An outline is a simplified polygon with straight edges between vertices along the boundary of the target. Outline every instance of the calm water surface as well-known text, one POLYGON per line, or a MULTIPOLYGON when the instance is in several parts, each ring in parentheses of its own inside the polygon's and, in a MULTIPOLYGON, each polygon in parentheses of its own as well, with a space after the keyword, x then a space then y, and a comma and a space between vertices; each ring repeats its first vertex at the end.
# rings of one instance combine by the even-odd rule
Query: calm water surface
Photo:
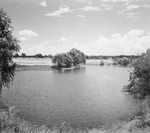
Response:
POLYGON ((125 119, 134 112, 136 104, 134 100, 130 97, 124 94, 122 91, 123 86, 128 83, 129 73, 127 68, 108 66, 101 67, 99 66, 93 66, 87 65, 86 68, 60 72, 56 71, 25 71, 17 72, 13 84, 10 88, 3 91, 3 103, 6 105, 14 105, 20 109, 19 115, 23 118, 35 124, 39 124, 53 126, 60 126, 62 122, 66 122, 66 124, 75 127, 96 127, 100 126, 121 120, 125 119))

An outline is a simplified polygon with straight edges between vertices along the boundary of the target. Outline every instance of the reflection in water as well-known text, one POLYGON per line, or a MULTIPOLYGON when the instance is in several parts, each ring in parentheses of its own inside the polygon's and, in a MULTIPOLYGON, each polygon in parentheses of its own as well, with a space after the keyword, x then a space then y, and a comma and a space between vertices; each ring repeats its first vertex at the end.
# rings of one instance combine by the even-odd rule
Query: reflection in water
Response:
POLYGON ((51 126, 60 126, 65 120, 66 125, 70 125, 74 127, 96 127, 111 123, 120 120, 124 119, 134 112, 135 102, 131 97, 128 97, 121 91, 124 85, 128 83, 129 74, 126 68, 114 67, 107 66, 103 67, 97 66, 86 66, 86 68, 76 69, 72 70, 58 71, 27 71, 17 72, 15 78, 14 83, 9 90, 7 89, 3 91, 3 102, 7 105, 14 105, 21 109, 19 115, 23 118, 28 120, 36 124, 45 124, 51 126))
POLYGON ((85 73, 86 67, 80 67, 82 68, 69 69, 65 69, 57 70, 53 70, 57 73, 62 73, 60 74, 69 73, 67 74, 73 73, 77 74, 78 73, 82 74, 85 73))

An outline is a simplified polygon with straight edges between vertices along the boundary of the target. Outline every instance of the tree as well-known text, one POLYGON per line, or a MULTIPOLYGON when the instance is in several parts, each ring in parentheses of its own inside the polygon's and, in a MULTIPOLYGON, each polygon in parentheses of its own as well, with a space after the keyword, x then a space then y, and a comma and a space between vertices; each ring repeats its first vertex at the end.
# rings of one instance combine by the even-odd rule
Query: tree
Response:
POLYGON ((71 51, 67 53, 73 58, 73 65, 76 66, 81 64, 85 64, 86 62, 86 57, 84 53, 79 50, 78 50, 74 48, 70 50, 71 51))
POLYGON ((17 54, 16 52, 13 56, 13 57, 18 58, 19 56, 18 52, 17 54))
POLYGON ((23 52, 21 55, 22 58, 25 58, 26 56, 25 52, 24 54, 23 52))
POLYGON ((80 51, 76 49, 72 49, 70 52, 66 53, 58 54, 53 57, 52 62, 53 63, 54 63, 57 68, 68 67, 81 65, 79 64, 85 64, 86 60, 86 57, 83 52, 80 51))
POLYGON ((7 14, 2 8, 0 11, 0 95, 2 91, 2 86, 5 86, 9 87, 9 84, 12 80, 13 82, 13 76, 14 78, 16 64, 12 61, 13 54, 19 51, 20 47, 19 46, 19 41, 12 35, 13 29, 13 27, 11 25, 11 20, 7 14))
POLYGON ((73 59, 72 58, 69 54, 63 53, 62 54, 58 54, 53 57, 52 61, 56 66, 59 70, 61 68, 64 67, 71 67, 73 63, 73 59))
POLYGON ((38 53, 40 54, 36 54, 35 57, 38 58, 43 58, 42 54, 38 53))
POLYGON ((126 86, 124 87, 124 91, 127 92, 135 97, 139 99, 146 99, 150 97, 150 49, 148 49, 146 53, 147 54, 143 54, 135 61, 133 65, 134 69, 131 71, 130 76, 130 81, 129 79, 130 83, 126 86))
POLYGON ((72 66, 73 64, 73 60, 71 56, 69 54, 65 53, 66 54, 63 54, 64 61, 64 65, 68 68, 72 66))
POLYGON ((50 53, 48 56, 51 60, 53 57, 50 53))

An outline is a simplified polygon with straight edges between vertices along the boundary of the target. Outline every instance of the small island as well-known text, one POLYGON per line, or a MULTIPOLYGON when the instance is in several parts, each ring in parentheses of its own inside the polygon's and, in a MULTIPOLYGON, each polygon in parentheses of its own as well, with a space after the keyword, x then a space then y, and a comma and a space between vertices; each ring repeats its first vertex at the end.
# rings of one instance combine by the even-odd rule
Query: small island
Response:
POLYGON ((86 57, 84 53, 79 50, 78 50, 74 48, 72 49, 68 52, 67 53, 63 53, 55 55, 52 59, 52 63, 53 63, 55 64, 50 67, 53 68, 60 70, 61 69, 69 69, 67 68, 71 69, 69 68, 73 69, 80 68, 81 65, 86 63, 86 57))

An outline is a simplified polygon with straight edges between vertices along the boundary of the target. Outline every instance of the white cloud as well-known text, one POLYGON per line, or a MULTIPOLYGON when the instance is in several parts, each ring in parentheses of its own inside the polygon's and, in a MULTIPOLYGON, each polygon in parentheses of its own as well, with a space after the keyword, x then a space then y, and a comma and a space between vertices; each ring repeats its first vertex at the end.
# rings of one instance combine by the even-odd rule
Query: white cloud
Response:
POLYGON ((37 37, 38 35, 38 34, 31 30, 28 30, 26 29, 22 31, 19 31, 19 34, 20 36, 29 37, 27 38, 32 37, 37 37))
POLYGON ((100 7, 104 9, 105 10, 110 10, 114 8, 114 6, 112 5, 110 5, 103 3, 99 5, 101 6, 100 7))
POLYGON ((70 49, 75 48, 76 48, 84 52, 85 54, 90 55, 125 55, 140 54, 146 51, 146 49, 150 48, 150 33, 146 35, 145 35, 143 30, 132 30, 123 35, 122 35, 118 33, 113 34, 111 38, 107 38, 103 36, 101 36, 95 41, 89 44, 82 44, 76 41, 71 40, 73 39, 68 39, 64 37, 63 37, 59 40, 63 42, 61 43, 57 42, 59 45, 52 46, 46 41, 40 44, 36 45, 28 45, 28 47, 22 46, 22 51, 20 52, 24 52, 28 54, 34 54, 38 53, 47 54, 54 54, 52 55, 59 53, 68 52, 70 49))
POLYGON ((137 17, 138 13, 124 13, 127 15, 126 18, 130 19, 130 18, 134 20, 139 20, 139 16, 138 15, 137 17))
POLYGON ((47 16, 56 17, 61 17, 62 14, 72 12, 68 6, 66 5, 64 5, 58 8, 60 9, 58 10, 48 14, 44 14, 47 16))
POLYGON ((150 8, 150 5, 146 4, 143 4, 142 7, 146 8, 150 8))
POLYGON ((132 10, 137 9, 141 6, 137 5, 130 5, 126 6, 127 11, 128 10, 132 10))
POLYGON ((139 20, 140 18, 138 15, 140 14, 136 12, 128 12, 128 10, 118 10, 117 13, 118 11, 118 15, 125 15, 127 19, 139 20))
POLYGON ((77 0, 77 2, 80 2, 85 3, 89 5, 93 3, 91 1, 83 0, 77 0))
POLYGON ((86 11, 100 11, 100 8, 98 7, 86 6, 81 10, 86 11))
POLYGON ((143 30, 131 30, 126 34, 123 36, 122 36, 118 33, 113 34, 111 39, 110 39, 103 37, 98 37, 100 38, 89 46, 92 47, 93 53, 91 54, 97 53, 95 54, 104 55, 115 55, 128 54, 126 55, 135 54, 139 54, 146 51, 146 49, 150 47, 148 44, 150 43, 150 34, 146 36, 143 36, 143 30))
POLYGON ((25 37, 20 37, 19 40, 22 41, 27 41, 29 40, 25 37))
POLYGON ((75 15, 80 18, 85 18, 85 16, 83 15, 75 15))
POLYGON ((104 2, 129 2, 134 1, 136 0, 101 0, 104 2))
POLYGON ((44 7, 48 7, 47 6, 46 0, 42 0, 39 4, 40 4, 40 6, 44 7))
POLYGON ((64 37, 62 37, 58 40, 56 41, 61 42, 71 42, 73 41, 64 37))

